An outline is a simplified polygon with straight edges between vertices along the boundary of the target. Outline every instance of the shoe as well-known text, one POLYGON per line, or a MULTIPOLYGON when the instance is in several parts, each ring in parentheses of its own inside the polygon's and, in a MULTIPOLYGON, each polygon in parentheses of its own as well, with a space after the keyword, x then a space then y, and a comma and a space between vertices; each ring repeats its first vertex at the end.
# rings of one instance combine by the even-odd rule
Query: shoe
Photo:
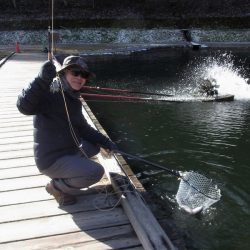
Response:
POLYGON ((52 180, 51 182, 47 184, 45 188, 47 192, 55 198, 59 205, 60 206, 64 206, 71 205, 75 204, 77 200, 76 199, 74 196, 64 193, 56 188, 52 180))

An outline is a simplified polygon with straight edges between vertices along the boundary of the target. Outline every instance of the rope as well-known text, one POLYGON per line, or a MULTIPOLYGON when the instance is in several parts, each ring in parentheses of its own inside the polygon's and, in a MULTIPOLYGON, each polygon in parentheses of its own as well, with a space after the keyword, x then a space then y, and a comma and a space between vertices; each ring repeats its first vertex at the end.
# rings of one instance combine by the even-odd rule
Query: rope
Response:
MULTIPOLYGON (((116 207, 120 206, 121 201, 124 197, 125 196, 126 198, 126 194, 130 193, 135 195, 139 198, 145 203, 146 203, 142 195, 137 191, 133 185, 133 184, 129 179, 129 182, 125 182, 124 178, 120 177, 114 177, 114 180, 119 182, 122 184, 118 186, 121 188, 119 189, 123 190, 121 194, 119 191, 114 191, 110 193, 108 192, 107 187, 101 188, 99 194, 103 194, 104 196, 104 203, 107 204, 108 204, 109 208, 102 208, 97 205, 97 201, 101 201, 99 199, 99 197, 93 200, 93 203, 92 203, 95 208, 100 211, 111 211, 115 209, 116 207), (113 197, 114 195, 119 197, 118 198, 117 200, 113 205, 112 202, 112 198, 110 202, 109 199, 113 197), (130 190, 131 186, 131 184, 133 188, 134 189, 130 190)), ((127 175, 126 172, 125 175, 127 175)), ((102 205, 104 204, 99 204, 102 205)))

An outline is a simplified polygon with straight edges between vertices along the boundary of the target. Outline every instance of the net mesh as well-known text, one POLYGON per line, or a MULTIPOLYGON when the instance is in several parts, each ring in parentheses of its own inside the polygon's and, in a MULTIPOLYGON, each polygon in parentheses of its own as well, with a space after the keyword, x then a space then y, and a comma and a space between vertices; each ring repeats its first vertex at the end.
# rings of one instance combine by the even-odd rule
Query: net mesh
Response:
POLYGON ((215 185, 211 179, 209 179, 202 175, 194 172, 185 172, 180 175, 182 175, 178 191, 176 195, 176 199, 180 207, 185 208, 192 210, 202 207, 202 211, 206 209, 219 200, 221 196, 219 188, 215 185))

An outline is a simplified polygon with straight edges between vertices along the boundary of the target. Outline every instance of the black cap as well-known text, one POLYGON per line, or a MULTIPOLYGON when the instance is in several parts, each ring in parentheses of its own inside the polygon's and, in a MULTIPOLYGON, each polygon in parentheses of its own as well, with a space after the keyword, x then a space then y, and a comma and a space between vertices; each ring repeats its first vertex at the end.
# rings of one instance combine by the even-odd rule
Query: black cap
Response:
POLYGON ((63 72, 63 70, 68 68, 71 67, 75 66, 79 68, 84 72, 90 73, 89 74, 90 76, 94 76, 95 75, 91 72, 90 72, 88 67, 86 63, 82 57, 78 56, 72 56, 74 55, 70 56, 69 56, 64 59, 63 64, 61 68, 58 72, 58 73, 63 72))

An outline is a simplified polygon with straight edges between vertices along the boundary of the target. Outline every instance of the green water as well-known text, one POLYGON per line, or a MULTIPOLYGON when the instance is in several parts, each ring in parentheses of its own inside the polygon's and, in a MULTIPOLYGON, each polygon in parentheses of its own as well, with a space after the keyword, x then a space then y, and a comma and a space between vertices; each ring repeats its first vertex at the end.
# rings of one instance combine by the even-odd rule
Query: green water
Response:
POLYGON ((225 51, 202 51, 198 52, 183 50, 171 50, 158 50, 126 56, 113 56, 89 58, 90 67, 95 70, 97 77, 95 84, 101 86, 115 87, 176 93, 185 95, 191 92, 196 85, 195 81, 207 70, 213 71, 214 69, 210 64, 217 62, 217 75, 213 74, 221 81, 227 81, 220 83, 223 88, 227 87, 229 92, 234 90, 236 99, 234 102, 216 103, 187 102, 179 103, 147 103, 102 101, 97 99, 88 103, 102 125, 121 150, 134 154, 167 167, 178 170, 193 170, 206 175, 214 180, 219 184, 222 194, 221 199, 206 211, 199 218, 192 216, 181 210, 175 200, 175 195, 178 188, 178 180, 164 172, 157 173, 153 167, 131 160, 129 161, 132 168, 138 175, 148 191, 155 195, 163 205, 159 209, 174 221, 178 229, 188 240, 186 244, 188 249, 248 249, 250 242, 249 217, 250 213, 249 182, 248 178, 250 172, 249 159, 250 137, 250 90, 245 79, 249 74, 250 54, 243 51, 234 51, 230 53, 234 56, 225 56, 225 51), (224 79, 220 77, 224 74, 224 79))

